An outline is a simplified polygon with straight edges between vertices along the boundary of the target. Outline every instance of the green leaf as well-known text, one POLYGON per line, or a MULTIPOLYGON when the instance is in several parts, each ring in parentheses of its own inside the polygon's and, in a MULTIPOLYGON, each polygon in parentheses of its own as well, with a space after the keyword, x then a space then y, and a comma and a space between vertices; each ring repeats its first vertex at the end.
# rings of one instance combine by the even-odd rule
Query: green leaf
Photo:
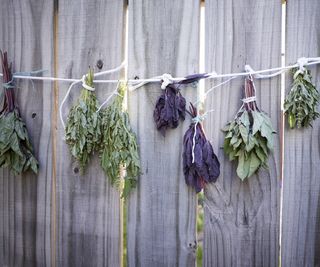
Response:
POLYGON ((242 125, 240 125, 239 128, 242 139, 246 145, 248 142, 248 138, 249 134, 246 128, 247 127, 245 127, 242 125))
POLYGON ((14 174, 19 175, 24 172, 30 169, 35 173, 39 172, 38 171, 38 163, 33 154, 33 150, 29 140, 28 133, 25 124, 22 120, 17 109, 14 109, 13 111, 6 114, 1 114, 0 117, 0 167, 8 167, 12 170, 14 174))
POLYGON ((241 180, 245 180, 243 179, 247 178, 249 171, 249 167, 250 167, 245 159, 245 157, 244 152, 241 152, 239 156, 238 166, 236 171, 238 176, 241 180))
POLYGON ((252 152, 250 157, 248 161, 249 161, 249 166, 248 177, 250 177, 257 171, 260 166, 260 161, 259 159, 254 152, 252 152))
POLYGON ((260 129, 264 122, 264 119, 260 112, 254 111, 253 113, 252 111, 253 118, 252 135, 255 135, 260 129))

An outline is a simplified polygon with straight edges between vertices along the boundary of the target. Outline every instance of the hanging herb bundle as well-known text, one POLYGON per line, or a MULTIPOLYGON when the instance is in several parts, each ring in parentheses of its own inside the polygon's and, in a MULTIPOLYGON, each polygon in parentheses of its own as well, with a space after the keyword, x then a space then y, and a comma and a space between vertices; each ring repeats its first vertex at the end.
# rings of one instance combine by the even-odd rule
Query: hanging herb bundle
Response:
MULTIPOLYGON (((83 173, 85 168, 89 161, 90 157, 99 146, 101 139, 101 118, 100 113, 96 113, 99 105, 95 92, 87 89, 83 88, 80 96, 77 102, 77 104, 72 107, 68 116, 65 130, 66 138, 66 142, 69 146, 70 151, 72 155, 79 163, 81 172, 83 173)), ((85 81, 87 86, 93 88, 93 71, 90 69, 85 81)))
POLYGON ((177 128, 179 124, 179 120, 185 120, 186 99, 182 96, 178 87, 170 83, 163 91, 162 95, 157 100, 153 116, 158 130, 164 135, 167 128, 177 128))
POLYGON ((124 188, 122 193, 122 197, 127 198, 131 190, 136 187, 137 181, 137 177, 140 173, 140 164, 137 140, 136 136, 132 130, 130 125, 129 116, 127 112, 123 110, 123 101, 126 89, 126 83, 120 83, 118 90, 118 94, 113 101, 102 113, 102 127, 103 141, 100 149, 101 165, 107 176, 111 179, 111 183, 117 185, 119 189, 121 182, 121 169, 123 166, 126 170, 124 180, 124 188))
POLYGON ((220 164, 218 159, 213 150, 212 146, 205 136, 204 130, 202 125, 197 114, 197 109, 190 103, 190 110, 189 114, 193 117, 193 122, 185 133, 183 143, 184 148, 183 151, 183 170, 185 177, 186 184, 190 186, 194 187, 197 193, 201 191, 205 187, 206 183, 212 182, 216 181, 220 173, 220 164))
POLYGON ((269 153, 273 148, 273 136, 274 132, 271 121, 267 114, 258 109, 255 99, 255 90, 253 82, 251 79, 246 79, 245 86, 245 99, 243 99, 244 104, 242 106, 233 121, 229 122, 223 130, 226 134, 224 142, 224 151, 229 157, 230 161, 236 160, 238 163, 237 170, 237 174, 241 180, 243 180, 251 176, 258 171, 260 167, 268 168, 268 157, 269 153))
POLYGON ((3 74, 3 82, 5 83, 4 90, 4 97, 3 108, 0 112, 0 167, 8 167, 12 170, 14 174, 18 175, 30 170, 37 174, 38 172, 38 162, 34 156, 32 146, 30 142, 26 126, 20 115, 19 111, 15 104, 14 87, 12 80, 12 64, 9 66, 6 52, 2 53, 0 50, 3 74))
POLYGON ((169 83, 163 91, 162 95, 157 100, 153 115, 157 128, 164 136, 166 129, 171 128, 177 128, 179 124, 179 120, 185 120, 186 108, 186 100, 181 94, 179 89, 180 85, 185 84, 196 82, 204 78, 208 77, 208 74, 194 74, 185 77, 185 79, 179 82, 173 83, 169 83))
POLYGON ((319 112, 317 111, 317 107, 319 103, 320 95, 312 81, 311 73, 308 70, 300 71, 296 67, 293 71, 293 77, 294 81, 291 89, 285 100, 284 105, 285 113, 288 117, 288 122, 291 129, 296 127, 298 128, 312 126, 312 121, 316 119, 320 116, 319 112))

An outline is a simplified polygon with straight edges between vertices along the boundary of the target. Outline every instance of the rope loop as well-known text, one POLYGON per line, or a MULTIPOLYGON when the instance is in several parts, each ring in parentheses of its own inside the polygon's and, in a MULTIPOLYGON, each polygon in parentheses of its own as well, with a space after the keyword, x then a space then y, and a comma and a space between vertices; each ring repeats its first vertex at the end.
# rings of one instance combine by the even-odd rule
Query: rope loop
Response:
POLYGON ((242 99, 243 103, 248 103, 256 101, 256 96, 251 96, 253 97, 250 97, 242 99))
POLYGON ((161 76, 162 81, 161 88, 163 90, 165 90, 167 86, 174 83, 173 76, 172 78, 171 74, 166 73, 161 76))
POLYGON ((294 79, 296 79, 299 74, 304 74, 304 73, 306 70, 305 65, 308 64, 309 60, 305 57, 302 57, 298 59, 297 62, 298 66, 298 70, 294 73, 294 79))
POLYGON ((95 88, 90 86, 86 83, 86 75, 83 75, 81 79, 82 85, 82 87, 90 91, 95 91, 95 88))

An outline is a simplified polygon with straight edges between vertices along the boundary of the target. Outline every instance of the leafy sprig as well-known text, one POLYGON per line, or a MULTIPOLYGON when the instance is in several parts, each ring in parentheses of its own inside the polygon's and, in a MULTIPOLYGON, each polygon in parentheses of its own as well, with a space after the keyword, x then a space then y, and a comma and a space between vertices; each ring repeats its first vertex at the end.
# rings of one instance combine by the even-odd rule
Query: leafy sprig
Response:
POLYGON ((312 82, 312 77, 310 71, 306 70, 302 72, 298 71, 298 67, 293 70, 293 84, 291 88, 289 93, 286 98, 284 104, 285 113, 288 117, 288 123, 290 128, 292 129, 296 127, 299 128, 312 126, 312 122, 320 116, 319 112, 317 111, 317 107, 319 103, 320 95, 315 86, 312 82))
POLYGON ((121 169, 125 168, 124 183, 124 188, 122 192, 122 197, 127 198, 131 190, 136 187, 137 181, 137 177, 140 173, 140 163, 137 140, 136 136, 132 130, 130 125, 129 116, 127 112, 123 110, 123 101, 126 89, 126 83, 120 83, 118 90, 118 94, 113 101, 102 113, 102 128, 103 140, 100 149, 101 165, 107 176, 111 179, 111 183, 120 189, 122 174, 121 169))
MULTIPOLYGON (((260 167, 268 168, 268 155, 273 149, 273 134, 275 134, 271 121, 267 114, 259 110, 257 106, 256 102, 253 98, 252 100, 244 103, 236 115, 235 119, 227 124, 223 130, 226 133, 224 143, 224 151, 229 157, 230 162, 234 160, 238 162, 237 170, 237 174, 241 180, 243 180, 251 176, 258 171, 260 167)), ((246 79, 245 90, 245 97, 248 99, 255 96, 254 84, 251 79, 246 79)))
POLYGON ((18 175, 30 170, 37 174, 39 166, 37 159, 33 156, 33 149, 31 144, 26 126, 20 115, 18 108, 16 107, 14 93, 14 87, 12 80, 11 63, 9 67, 6 51, 3 54, 0 50, 3 74, 3 82, 7 85, 4 89, 4 97, 3 108, 0 112, 0 167, 8 167, 12 170, 14 174, 18 175))
MULTIPOLYGON (((99 146, 101 139, 101 115, 97 111, 99 104, 95 92, 82 88, 80 97, 77 102, 77 104, 72 107, 68 116, 65 130, 66 138, 66 142, 69 146, 70 151, 72 155, 79 163, 81 172, 83 173, 85 168, 89 161, 90 157, 99 146)), ((90 69, 86 79, 86 84, 91 87, 93 86, 93 71, 90 69)))

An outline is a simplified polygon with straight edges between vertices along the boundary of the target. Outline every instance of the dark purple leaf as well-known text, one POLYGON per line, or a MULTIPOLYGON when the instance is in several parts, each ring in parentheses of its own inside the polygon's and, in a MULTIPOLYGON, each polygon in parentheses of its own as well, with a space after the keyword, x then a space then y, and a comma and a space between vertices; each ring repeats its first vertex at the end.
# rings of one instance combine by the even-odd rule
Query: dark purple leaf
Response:
POLYGON ((209 77, 209 74, 207 73, 204 73, 200 74, 195 74, 189 75, 184 78, 186 79, 179 82, 177 83, 180 84, 186 84, 195 82, 205 78, 209 77))

